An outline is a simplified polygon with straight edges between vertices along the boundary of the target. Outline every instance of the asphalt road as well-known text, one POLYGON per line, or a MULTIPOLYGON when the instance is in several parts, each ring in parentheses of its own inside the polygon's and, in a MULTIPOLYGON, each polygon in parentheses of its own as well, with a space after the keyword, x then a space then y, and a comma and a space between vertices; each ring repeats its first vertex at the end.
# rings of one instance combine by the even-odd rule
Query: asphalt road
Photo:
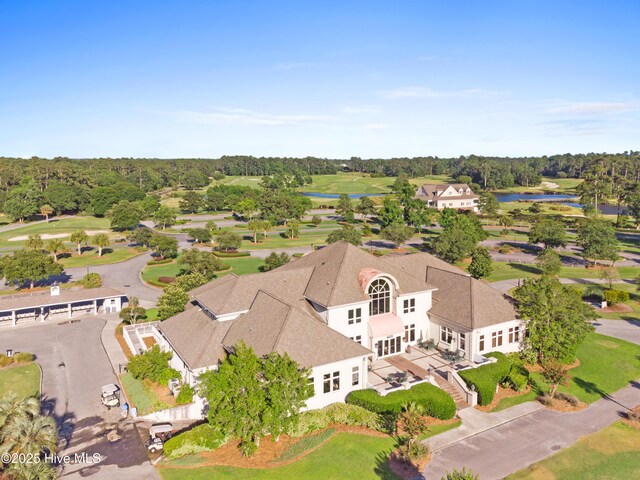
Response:
POLYGON ((602 334, 626 340, 633 343, 640 344, 640 320, 633 319, 627 320, 613 320, 599 319, 592 323, 596 328, 596 332, 602 334))
POLYGON ((103 318, 83 319, 76 323, 45 324, 13 329, 3 329, 0 333, 0 352, 9 349, 34 353, 43 371, 42 400, 43 411, 55 418, 60 428, 60 450, 62 454, 74 455, 75 453, 100 454, 101 461, 97 464, 79 463, 65 466, 61 476, 65 478, 117 479, 157 479, 158 475, 149 463, 145 450, 132 423, 121 421, 119 408, 108 411, 100 402, 101 385, 118 382, 101 342, 101 332, 106 322, 103 318))

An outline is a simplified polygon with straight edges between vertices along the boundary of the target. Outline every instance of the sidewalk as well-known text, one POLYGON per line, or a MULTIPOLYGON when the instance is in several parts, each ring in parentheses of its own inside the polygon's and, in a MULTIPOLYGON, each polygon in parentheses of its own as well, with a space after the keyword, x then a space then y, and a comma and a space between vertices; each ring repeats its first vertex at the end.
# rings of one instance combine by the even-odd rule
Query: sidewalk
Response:
POLYGON ((507 409, 493 413, 485 413, 473 408, 467 408, 459 412, 458 415, 462 421, 461 426, 438 435, 423 442, 428 444, 433 452, 437 451, 486 431, 527 415, 531 414, 544 408, 539 402, 526 402, 507 409))
POLYGON ((117 315, 105 315, 106 321, 105 325, 101 333, 101 341, 111 364, 116 377, 120 371, 120 364, 126 364, 128 361, 119 344, 115 336, 115 330, 117 326, 121 321, 117 315))

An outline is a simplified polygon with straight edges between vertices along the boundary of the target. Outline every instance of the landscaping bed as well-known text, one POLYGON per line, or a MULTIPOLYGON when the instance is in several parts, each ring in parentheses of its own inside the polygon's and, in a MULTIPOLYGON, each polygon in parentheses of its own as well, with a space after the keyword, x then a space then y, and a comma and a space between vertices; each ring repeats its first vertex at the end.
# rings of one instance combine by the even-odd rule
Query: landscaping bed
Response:
POLYGON ((167 387, 152 382, 148 380, 140 380, 136 379, 129 373, 125 373, 120 376, 121 384, 125 390, 130 403, 130 407, 137 407, 139 416, 148 414, 152 412, 169 408, 176 406, 175 400, 167 387))

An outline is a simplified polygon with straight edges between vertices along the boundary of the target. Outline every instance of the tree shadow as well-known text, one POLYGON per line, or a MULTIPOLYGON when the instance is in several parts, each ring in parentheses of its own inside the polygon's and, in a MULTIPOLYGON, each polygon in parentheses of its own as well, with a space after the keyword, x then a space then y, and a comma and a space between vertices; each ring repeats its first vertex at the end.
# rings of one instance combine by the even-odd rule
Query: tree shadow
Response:
POLYGON ((69 252, 65 252, 63 253, 59 253, 57 256, 58 260, 71 257, 73 255, 69 252))
POLYGON ((539 269, 533 265, 520 263, 509 263, 508 265, 513 268, 517 270, 537 275, 541 273, 539 269))
MULTIPOLYGON (((595 383, 587 381, 578 377, 573 377, 572 379, 576 384, 580 388, 587 393, 599 395, 602 398, 612 402, 618 405, 624 409, 629 410, 633 409, 635 405, 629 406, 625 405, 621 403, 615 399, 609 394, 598 387, 595 383)), ((635 388, 640 388, 640 386, 633 384, 639 382, 629 382, 635 388)))
POLYGON ((111 248, 103 248, 102 251, 102 255, 110 254, 113 253, 113 249, 111 248))

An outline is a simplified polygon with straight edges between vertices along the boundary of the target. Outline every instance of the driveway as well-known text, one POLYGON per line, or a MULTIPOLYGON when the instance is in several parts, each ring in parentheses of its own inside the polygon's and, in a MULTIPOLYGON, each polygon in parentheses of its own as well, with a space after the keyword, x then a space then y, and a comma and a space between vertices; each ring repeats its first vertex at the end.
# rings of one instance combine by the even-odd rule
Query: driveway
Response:
POLYGON ((456 467, 459 471, 464 467, 470 469, 483 480, 501 479, 508 475, 543 459, 562 449, 571 445, 581 437, 595 432, 618 420, 625 411, 640 403, 640 383, 636 382, 606 398, 599 400, 583 411, 571 413, 562 413, 544 409, 522 417, 434 452, 430 463, 424 471, 424 478, 437 480, 456 467))
POLYGON ((45 324, 13 329, 3 329, 0 333, 0 352, 9 349, 34 353, 43 371, 42 406, 44 412, 53 415, 60 427, 60 452, 72 456, 76 453, 100 454, 102 461, 97 464, 80 463, 67 465, 63 470, 62 477, 72 479, 80 478, 103 479, 157 479, 158 475, 148 461, 147 456, 133 423, 120 421, 118 409, 107 411, 100 401, 100 387, 105 384, 118 382, 101 342, 101 334, 106 320, 97 318, 85 318, 76 323, 45 324))
POLYGON ((124 292, 129 296, 137 296, 141 301, 142 306, 147 307, 155 306, 158 298, 162 292, 158 289, 148 286, 141 281, 139 273, 152 258, 149 253, 144 253, 123 262, 96 266, 71 268, 65 269, 65 273, 69 275, 74 280, 80 280, 88 271, 98 273, 102 276, 104 285, 115 288, 124 292))
POLYGON ((592 323, 596 328, 596 332, 602 334, 622 339, 633 343, 640 344, 640 320, 633 319, 625 320, 613 320, 599 319, 592 323))

